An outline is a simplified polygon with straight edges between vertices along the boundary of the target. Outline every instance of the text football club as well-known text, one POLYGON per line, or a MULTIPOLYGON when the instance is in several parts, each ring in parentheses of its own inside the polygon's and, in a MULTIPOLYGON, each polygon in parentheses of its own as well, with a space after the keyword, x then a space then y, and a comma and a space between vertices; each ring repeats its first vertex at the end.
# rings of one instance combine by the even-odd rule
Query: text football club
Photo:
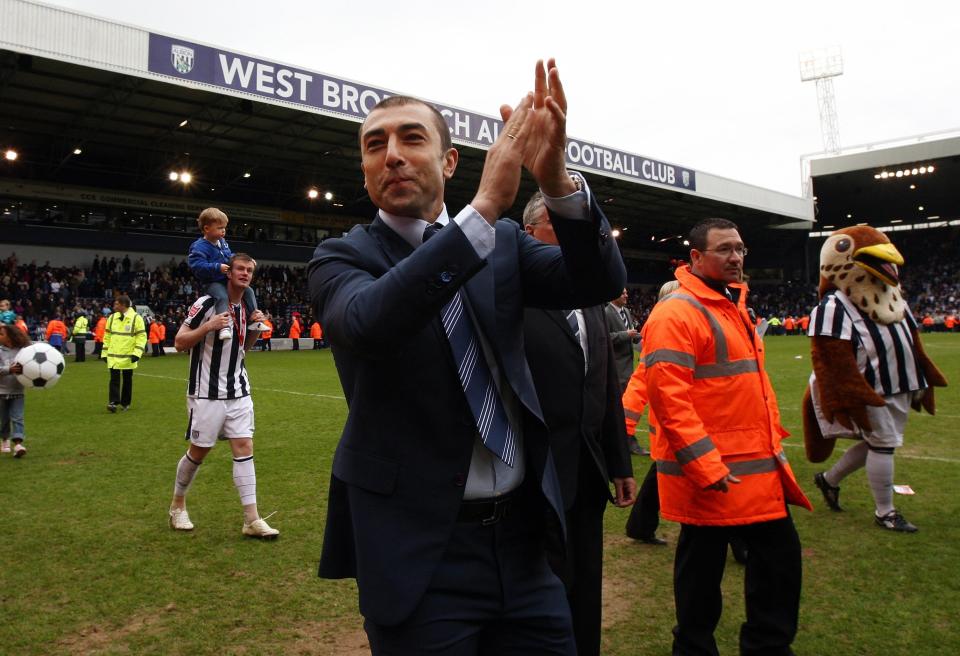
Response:
MULTIPOLYGON (((150 72, 308 107, 336 115, 362 120, 379 101, 390 96, 392 92, 315 72, 296 68, 169 37, 150 33, 148 67, 150 72)), ((568 164, 573 168, 598 171, 619 177, 696 191, 696 173, 692 170, 622 151, 570 138, 566 150, 568 164)), ((459 143, 488 148, 498 137, 502 124, 499 119, 457 108, 436 104, 437 108, 446 119, 453 139, 459 143)))

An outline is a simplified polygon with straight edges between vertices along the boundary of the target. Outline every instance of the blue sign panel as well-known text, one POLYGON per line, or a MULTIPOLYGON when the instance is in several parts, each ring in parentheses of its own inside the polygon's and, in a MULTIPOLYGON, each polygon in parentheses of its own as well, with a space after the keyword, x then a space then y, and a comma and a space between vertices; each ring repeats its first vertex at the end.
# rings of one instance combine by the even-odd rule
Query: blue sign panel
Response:
MULTIPOLYGON (((148 71, 155 73, 296 104, 362 121, 379 100, 394 94, 388 91, 318 73, 152 33, 149 37, 148 71)), ((571 168, 587 170, 694 191, 696 187, 696 171, 626 152, 575 139, 569 137, 566 149, 567 161, 571 168)), ((453 139, 460 143, 488 147, 494 143, 502 126, 500 119, 460 109, 437 104, 437 108, 446 119, 453 139)))

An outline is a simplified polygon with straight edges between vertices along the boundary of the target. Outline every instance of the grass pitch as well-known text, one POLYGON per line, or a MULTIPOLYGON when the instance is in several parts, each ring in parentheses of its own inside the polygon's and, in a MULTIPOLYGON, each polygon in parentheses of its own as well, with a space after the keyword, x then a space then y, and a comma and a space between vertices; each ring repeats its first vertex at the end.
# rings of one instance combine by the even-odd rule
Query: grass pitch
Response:
MULTIPOLYGON (((229 447, 218 445, 201 468, 187 501, 196 530, 186 535, 169 530, 166 517, 177 462, 184 450, 186 356, 144 359, 134 377, 134 404, 129 412, 112 415, 105 410, 108 374, 103 363, 74 364, 70 355, 64 378, 51 390, 28 393, 26 407, 27 457, 0 457, 6 561, 0 572, 0 654, 367 654, 353 581, 322 581, 316 577, 331 460, 346 409, 329 350, 249 354, 257 423, 255 446, 260 510, 282 534, 269 544, 241 537, 242 514, 232 481, 229 447)), ((843 482, 844 514, 826 511, 811 478, 821 468, 805 462, 801 443, 800 400, 810 370, 808 341, 801 337, 768 337, 768 370, 775 385, 786 427, 794 434, 786 449, 799 479, 818 510, 793 512, 804 548, 804 591, 796 653, 811 655, 960 654, 960 635, 955 626, 960 610, 960 430, 960 335, 927 335, 924 343, 954 385, 938 392, 938 416, 912 415, 904 448, 898 451, 896 482, 911 484, 917 496, 896 498, 899 508, 922 530, 916 535, 891 534, 873 526, 870 494, 862 470, 843 482)), ((678 527, 668 522, 661 526, 672 547, 658 548, 636 544, 622 536, 628 511, 610 508, 606 514, 604 654, 669 654, 673 616, 671 568, 678 527)), ((742 569, 730 558, 724 585, 726 611, 716 634, 722 653, 736 653, 738 624, 743 621, 742 569)), ((634 458, 636 476, 643 477, 649 461, 634 458)))

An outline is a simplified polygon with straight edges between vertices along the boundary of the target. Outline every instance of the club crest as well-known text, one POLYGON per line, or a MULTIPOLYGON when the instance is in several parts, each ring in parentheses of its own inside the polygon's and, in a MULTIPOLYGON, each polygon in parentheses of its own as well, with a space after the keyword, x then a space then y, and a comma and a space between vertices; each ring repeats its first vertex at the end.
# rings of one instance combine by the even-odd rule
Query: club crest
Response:
POLYGON ((194 64, 194 50, 189 47, 177 45, 171 45, 171 61, 174 68, 178 73, 185 75, 191 72, 194 64))
POLYGON ((682 179, 682 183, 684 187, 689 187, 690 183, 690 172, 685 170, 681 172, 682 179))

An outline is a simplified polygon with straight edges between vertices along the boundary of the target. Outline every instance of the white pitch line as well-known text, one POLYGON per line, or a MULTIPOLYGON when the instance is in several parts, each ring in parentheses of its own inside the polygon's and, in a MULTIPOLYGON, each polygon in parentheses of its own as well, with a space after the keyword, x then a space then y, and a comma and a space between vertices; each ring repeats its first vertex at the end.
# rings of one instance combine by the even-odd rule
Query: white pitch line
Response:
MULTIPOLYGON (((294 395, 337 400, 345 400, 345 397, 336 395, 329 395, 314 393, 305 393, 295 391, 258 387, 254 388, 259 392, 271 392, 294 395)), ((150 374, 137 374, 140 376, 171 380, 177 381, 185 384, 188 380, 175 377, 150 374)))
MULTIPOLYGON (((896 453, 896 458, 901 458, 918 460, 931 461, 960 464, 960 459, 930 456, 912 455, 900 453, 896 453)), ((805 448, 804 445, 799 444, 783 443, 782 446, 793 448, 805 448)))

